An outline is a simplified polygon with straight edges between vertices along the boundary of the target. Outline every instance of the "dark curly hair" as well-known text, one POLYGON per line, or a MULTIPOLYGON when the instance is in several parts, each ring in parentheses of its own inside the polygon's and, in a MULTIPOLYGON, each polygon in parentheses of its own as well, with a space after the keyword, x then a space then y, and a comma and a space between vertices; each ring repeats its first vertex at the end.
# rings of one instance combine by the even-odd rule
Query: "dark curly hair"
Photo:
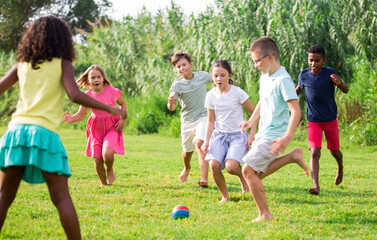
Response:
POLYGON ((308 53, 320 54, 324 59, 325 57, 325 49, 320 45, 314 45, 310 47, 308 51, 308 53))
POLYGON ((68 25, 62 20, 54 16, 46 16, 38 19, 31 24, 25 32, 18 45, 17 54, 17 62, 30 62, 33 69, 39 69, 37 65, 45 61, 50 61, 54 58, 63 58, 72 61, 75 59, 75 52, 72 33, 68 25))

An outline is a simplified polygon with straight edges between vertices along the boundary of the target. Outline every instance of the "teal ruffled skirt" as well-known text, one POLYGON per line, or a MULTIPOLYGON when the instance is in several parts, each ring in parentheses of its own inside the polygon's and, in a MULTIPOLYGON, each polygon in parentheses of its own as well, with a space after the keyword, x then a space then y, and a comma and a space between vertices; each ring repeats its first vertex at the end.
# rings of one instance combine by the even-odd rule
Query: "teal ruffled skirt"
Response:
POLYGON ((71 174, 68 162, 68 157, 64 147, 60 139, 59 135, 43 127, 36 125, 12 125, 2 137, 0 141, 0 169, 15 166, 26 166, 22 179, 26 182, 31 183, 43 183, 45 182, 42 171, 64 175, 71 176, 71 174))

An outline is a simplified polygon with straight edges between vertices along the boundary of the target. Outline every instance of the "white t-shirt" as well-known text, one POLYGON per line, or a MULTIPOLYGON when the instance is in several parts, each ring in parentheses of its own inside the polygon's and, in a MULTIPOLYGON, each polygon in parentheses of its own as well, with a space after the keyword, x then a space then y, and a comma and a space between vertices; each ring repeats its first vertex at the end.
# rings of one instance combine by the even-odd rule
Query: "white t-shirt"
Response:
POLYGON ((224 94, 218 94, 216 88, 211 89, 207 94, 204 106, 208 109, 214 110, 215 116, 215 130, 219 132, 231 133, 240 131, 239 124, 244 120, 243 115, 243 111, 242 104, 250 97, 247 93, 239 87, 232 85, 228 93, 224 94))

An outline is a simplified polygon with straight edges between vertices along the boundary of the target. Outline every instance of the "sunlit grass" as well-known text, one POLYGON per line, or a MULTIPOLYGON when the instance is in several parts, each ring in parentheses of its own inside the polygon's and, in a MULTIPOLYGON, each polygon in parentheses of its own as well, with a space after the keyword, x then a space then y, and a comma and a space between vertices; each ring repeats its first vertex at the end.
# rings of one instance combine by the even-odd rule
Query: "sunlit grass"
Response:
MULTIPOLYGON (((375 160, 377 156, 376 147, 363 147, 351 145, 343 140, 342 147, 345 159, 345 174, 344 183, 337 187, 333 186, 336 169, 336 164, 327 149, 322 152, 320 173, 321 196, 308 195, 307 190, 311 185, 310 177, 306 178, 297 166, 289 165, 264 180, 265 187, 270 208, 276 219, 271 222, 255 224, 251 222, 257 215, 257 210, 250 194, 242 194, 238 180, 234 176, 224 173, 232 201, 222 205, 218 204, 221 197, 211 178, 209 189, 198 188, 196 181, 200 177, 196 155, 192 161, 192 170, 187 184, 182 184, 177 180, 182 167, 180 156, 180 139, 155 135, 125 136, 126 156, 116 156, 115 165, 117 180, 112 186, 98 188, 99 181, 94 171, 92 159, 84 157, 86 140, 84 131, 64 129, 60 134, 70 157, 70 165, 73 175, 69 181, 71 194, 78 214, 84 239, 273 239, 355 239, 373 239, 377 232, 377 208, 375 160), (190 218, 183 220, 173 220, 171 213, 173 207, 180 204, 185 205, 190 209, 190 218)), ((65 235, 59 221, 57 213, 49 198, 46 185, 30 185, 22 182, 16 200, 10 209, 1 235, 3 239, 64 239, 65 235)), ((299 145, 304 148, 305 158, 308 163, 309 153, 306 149, 306 142, 301 140, 305 133, 299 131, 289 149, 299 145)), ((1 135, 6 128, 0 128, 1 135)))

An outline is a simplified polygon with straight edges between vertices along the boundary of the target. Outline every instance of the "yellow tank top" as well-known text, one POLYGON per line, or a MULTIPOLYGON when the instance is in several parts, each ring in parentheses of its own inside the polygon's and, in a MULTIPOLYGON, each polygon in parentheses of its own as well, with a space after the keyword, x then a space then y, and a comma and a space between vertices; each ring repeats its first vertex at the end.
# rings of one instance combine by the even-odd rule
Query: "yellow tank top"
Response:
POLYGON ((19 98, 16 109, 9 124, 9 125, 20 124, 30 124, 42 126, 54 132, 58 133, 60 123, 62 122, 63 110, 64 89, 61 81, 62 73, 61 64, 62 60, 55 58, 51 61, 46 61, 39 65, 40 69, 32 69, 31 63, 24 62, 20 62, 18 66, 19 92, 19 98))

